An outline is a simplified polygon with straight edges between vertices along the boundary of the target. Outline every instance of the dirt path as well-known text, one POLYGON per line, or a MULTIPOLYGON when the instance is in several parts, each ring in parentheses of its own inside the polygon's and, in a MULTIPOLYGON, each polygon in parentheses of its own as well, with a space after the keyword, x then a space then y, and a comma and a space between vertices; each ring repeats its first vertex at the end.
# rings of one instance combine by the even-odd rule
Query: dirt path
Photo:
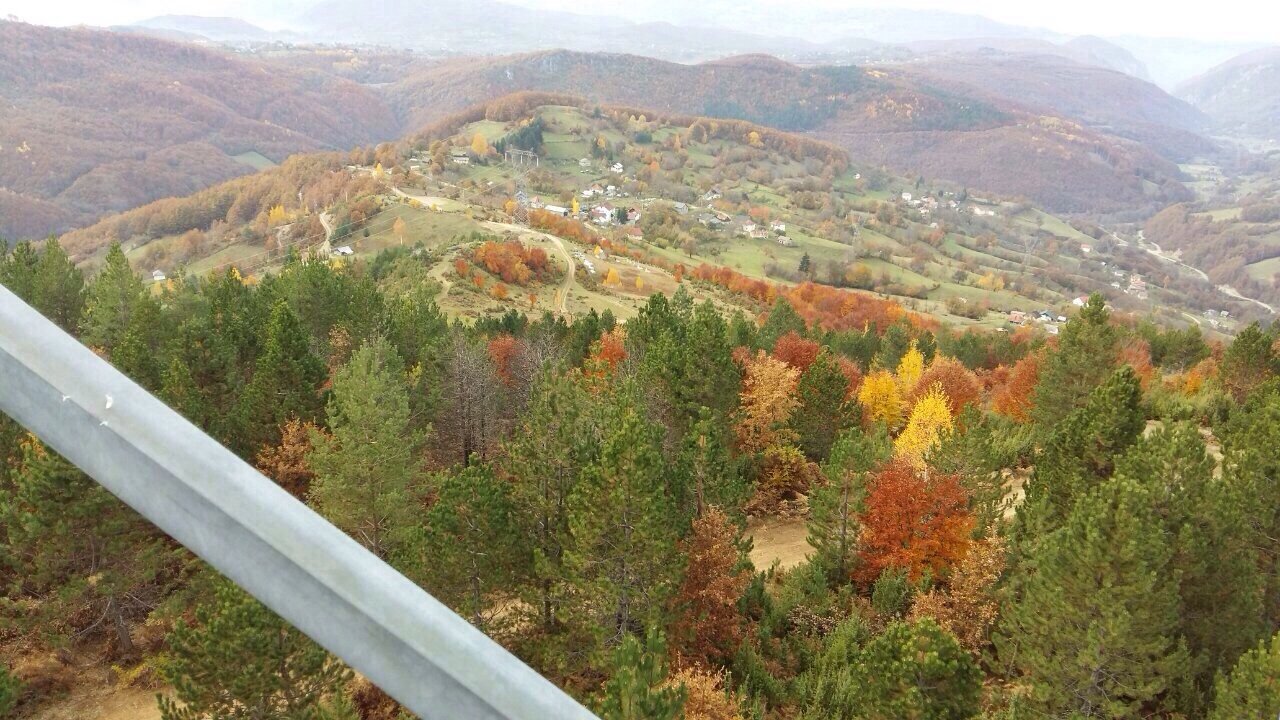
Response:
POLYGON ((771 567, 776 561, 781 569, 789 569, 803 562, 812 549, 807 540, 807 529, 806 522, 803 518, 787 519, 771 519, 753 520, 747 524, 746 533, 752 539, 753 545, 750 558, 757 571, 762 571, 771 567))
MULTIPOLYGON (((1139 247, 1145 251, 1163 261, 1173 263, 1194 273, 1206 282, 1210 282, 1209 277, 1204 271, 1182 262, 1177 255, 1167 253, 1155 242, 1146 240, 1144 232, 1139 230, 1137 239, 1139 247)), ((1238 300, 1255 304, 1265 309, 1271 314, 1275 314, 1276 310, 1270 305, 1262 301, 1243 295, 1229 285, 1216 285, 1216 289, 1222 293, 1238 300)))

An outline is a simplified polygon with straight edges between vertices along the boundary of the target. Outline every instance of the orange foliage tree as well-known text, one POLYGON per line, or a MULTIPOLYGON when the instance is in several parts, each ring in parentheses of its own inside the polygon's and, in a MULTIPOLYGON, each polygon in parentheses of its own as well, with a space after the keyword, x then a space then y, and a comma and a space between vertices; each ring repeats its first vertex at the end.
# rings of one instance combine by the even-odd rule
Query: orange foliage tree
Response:
POLYGON ((789 331, 776 339, 773 351, 773 357, 802 372, 810 366, 816 358, 820 347, 817 342, 802 337, 794 331, 789 331))
POLYGON ((712 505, 693 521, 691 534, 681 542, 680 546, 687 559, 684 575, 672 601, 675 618, 671 627, 672 650, 681 665, 692 665, 718 663, 731 659, 743 637, 743 621, 736 604, 750 581, 750 574, 745 566, 740 565, 736 525, 720 510, 712 505))
POLYGON ((910 400, 914 403, 935 385, 940 386, 947 399, 951 416, 957 416, 964 407, 977 402, 981 394, 981 385, 976 375, 956 359, 938 355, 920 377, 911 394, 910 400))
POLYGON ((547 272, 549 265, 548 255, 540 248, 528 247, 516 240, 507 240, 502 242, 486 241, 473 251, 474 260, 491 273, 497 275, 506 283, 523 286, 528 284, 531 279, 540 277, 547 272))
POLYGON ((512 335, 507 333, 502 333, 491 338, 487 344, 487 350, 499 378, 505 385, 511 385, 515 380, 512 372, 514 360, 520 348, 520 341, 512 335))
POLYGON ((624 328, 620 325, 602 335, 592 346, 591 365, 612 373, 620 362, 626 357, 624 328))
POLYGON ((927 569, 937 578, 963 557, 969 544, 973 520, 967 509, 967 498, 957 475, 918 471, 902 458, 893 458, 879 470, 872 481, 864 501, 861 514, 860 563, 855 575, 864 582, 871 583, 888 567, 905 568, 912 579, 917 579, 927 569))
POLYGON ((956 567, 945 589, 934 588, 916 597, 911 610, 911 618, 931 617, 944 629, 953 634, 965 649, 977 655, 986 644, 989 632, 998 614, 999 604, 995 594, 995 584, 1005 567, 1005 548, 1001 539, 996 536, 974 542, 956 567))
POLYGON ((757 355, 747 361, 743 380, 736 432, 739 447, 745 452, 751 453, 758 452, 771 445, 793 441, 796 435, 787 426, 788 420, 799 402, 795 391, 800 372, 782 361, 766 355, 761 351, 757 351, 757 355))
POLYGON ((1039 380, 1039 371, 1042 360, 1042 353, 1033 353, 1017 361, 1009 373, 1006 382, 996 387, 991 394, 991 406, 993 411, 1024 423, 1029 419, 1032 406, 1032 393, 1039 380))
POLYGON ((281 428, 281 442, 277 445, 264 447, 256 454, 255 465, 260 471, 296 497, 301 498, 305 497, 314 474, 306 461, 307 454, 312 450, 311 431, 319 429, 312 423, 290 418, 281 428))

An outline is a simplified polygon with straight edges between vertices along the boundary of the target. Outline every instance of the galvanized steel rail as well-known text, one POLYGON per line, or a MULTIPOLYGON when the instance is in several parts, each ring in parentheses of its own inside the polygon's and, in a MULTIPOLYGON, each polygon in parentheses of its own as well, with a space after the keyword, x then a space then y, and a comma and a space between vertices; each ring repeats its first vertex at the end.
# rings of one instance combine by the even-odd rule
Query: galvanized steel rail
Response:
POLYGON ((0 408, 148 519, 422 718, 470 720, 586 720, 596 716, 526 665, 54 325, 0 285, 0 408))

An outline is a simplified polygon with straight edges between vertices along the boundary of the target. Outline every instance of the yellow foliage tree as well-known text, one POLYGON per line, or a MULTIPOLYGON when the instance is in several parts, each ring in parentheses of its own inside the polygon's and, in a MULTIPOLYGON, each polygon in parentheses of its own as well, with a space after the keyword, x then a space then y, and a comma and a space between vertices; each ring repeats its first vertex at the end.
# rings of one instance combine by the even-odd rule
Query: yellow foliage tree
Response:
POLYGON ((898 383, 900 393, 905 396, 912 391, 923 373, 924 367, 924 361, 923 356, 917 348, 914 340, 900 360, 895 373, 898 383))
POLYGON ((402 218, 397 217, 392 226, 392 232, 399 240, 402 245, 404 241, 404 235, 406 231, 406 224, 402 218))
POLYGON ((620 279, 616 269, 610 267, 603 282, 607 285, 615 285, 619 283, 620 279))
POLYGON ((747 362, 740 398, 740 404, 736 433, 739 446, 743 451, 753 453, 775 444, 791 442, 795 439, 795 434, 787 425, 792 413, 799 403, 795 391, 800 373, 798 369, 761 351, 757 351, 757 355, 747 362))
POLYGON ((869 422, 882 422, 888 427, 893 428, 900 422, 902 411, 902 398, 894 378, 889 372, 883 369, 877 369, 870 372, 861 383, 858 393, 858 401, 863 410, 864 418, 869 422))
POLYGON ((952 418, 949 407, 949 402, 939 383, 935 383, 925 394, 921 396, 912 409, 905 428, 894 442, 895 455, 907 461, 918 470, 924 469, 926 454, 937 442, 942 432, 952 428, 952 418))
POLYGON ((637 275, 635 279, 635 287, 637 291, 643 290, 643 281, 641 277, 637 275))
POLYGON ((578 199, 576 197, 571 200, 571 213, 576 215, 580 212, 580 207, 578 199))
POLYGON ((287 219, 287 215, 285 210, 282 205, 276 205, 269 208, 267 220, 269 227, 276 227, 285 223, 287 219))
POLYGON ((488 143, 482 134, 476 133, 473 137, 471 143, 471 150, 477 155, 483 156, 487 154, 488 148, 488 143))

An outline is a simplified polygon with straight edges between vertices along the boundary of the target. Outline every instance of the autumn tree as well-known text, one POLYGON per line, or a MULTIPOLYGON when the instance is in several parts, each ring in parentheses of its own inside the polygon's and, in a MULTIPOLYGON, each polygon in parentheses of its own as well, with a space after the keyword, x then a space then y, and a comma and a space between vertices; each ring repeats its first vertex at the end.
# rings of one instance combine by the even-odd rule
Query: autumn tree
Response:
POLYGON ((747 361, 740 398, 740 405, 736 430, 739 448, 748 453, 759 452, 771 445, 793 441, 795 434, 786 424, 799 404, 795 391, 800 372, 783 362, 758 351, 755 357, 747 361))
POLYGON ((376 338, 362 345, 349 362, 334 375, 332 396, 327 409, 329 434, 311 433, 313 448, 306 460, 315 473, 309 497, 318 510, 338 527, 383 559, 402 547, 415 516, 413 483, 420 466, 419 451, 423 433, 412 425, 402 362, 386 339, 376 338))
POLYGON ((937 385, 945 397, 950 415, 955 418, 965 407, 977 403, 981 398, 981 386, 975 374, 955 358, 936 356, 917 381, 909 396, 909 400, 914 404, 927 394, 937 385))
POLYGON ((894 458, 877 472, 869 487, 859 519, 862 526, 860 562, 856 575, 864 582, 872 582, 887 567, 904 567, 914 580, 927 570, 936 578, 963 557, 968 546, 972 519, 967 510, 967 500, 956 476, 917 470, 903 458, 894 458))
POLYGON ((894 374, 901 395, 905 396, 912 392, 924 371, 924 358, 917 346, 916 342, 912 341, 898 363, 894 374))
POLYGON ((306 459, 312 448, 312 435, 320 435, 319 429, 312 423, 290 418, 281 429, 281 442, 274 446, 264 446, 258 453, 255 460, 255 466, 263 473, 296 497, 305 498, 314 475, 306 459))
POLYGON ((924 470, 926 455, 939 441, 944 433, 952 429, 952 419, 949 408, 948 399, 942 390, 941 383, 937 383, 919 398, 913 406, 905 428, 895 440, 894 445, 895 456, 901 458, 918 470, 924 470))
POLYGON ((728 661, 737 649, 744 632, 743 620, 737 605, 750 579, 750 573, 743 561, 738 545, 738 529, 720 509, 709 506, 702 514, 694 519, 690 535, 679 543, 679 547, 685 557, 684 573, 672 600, 675 616, 671 626, 673 654, 677 656, 681 665, 709 665, 728 661))
POLYGON ((683 720, 744 720, 735 697, 728 692, 728 673, 716 673, 700 668, 686 667, 678 670, 670 676, 667 685, 673 688, 684 687, 685 699, 683 707, 683 720))
POLYGON ((802 337, 793 330, 789 330, 777 339, 772 350, 772 355, 777 359, 781 360, 802 373, 815 361, 818 356, 820 348, 819 344, 815 341, 802 337))
POLYGON ((902 402, 897 383, 892 374, 882 369, 876 369, 867 374, 858 391, 858 402, 862 409, 865 421, 869 423, 880 423, 889 428, 897 427, 902 418, 902 402))
POLYGON ((988 643, 988 634, 998 616, 999 608, 995 585, 1005 567, 1005 549, 1002 541, 997 535, 972 543, 964 557, 954 569, 944 588, 933 587, 916 596, 913 602, 910 615, 912 619, 926 617, 933 619, 941 628, 953 635, 964 649, 978 656, 988 643))
POLYGON ((1007 380, 991 392, 991 410, 1023 423, 1030 419, 1032 407, 1034 389, 1037 385, 1042 356, 1038 353, 1032 353, 1018 360, 1009 371, 1007 380))

